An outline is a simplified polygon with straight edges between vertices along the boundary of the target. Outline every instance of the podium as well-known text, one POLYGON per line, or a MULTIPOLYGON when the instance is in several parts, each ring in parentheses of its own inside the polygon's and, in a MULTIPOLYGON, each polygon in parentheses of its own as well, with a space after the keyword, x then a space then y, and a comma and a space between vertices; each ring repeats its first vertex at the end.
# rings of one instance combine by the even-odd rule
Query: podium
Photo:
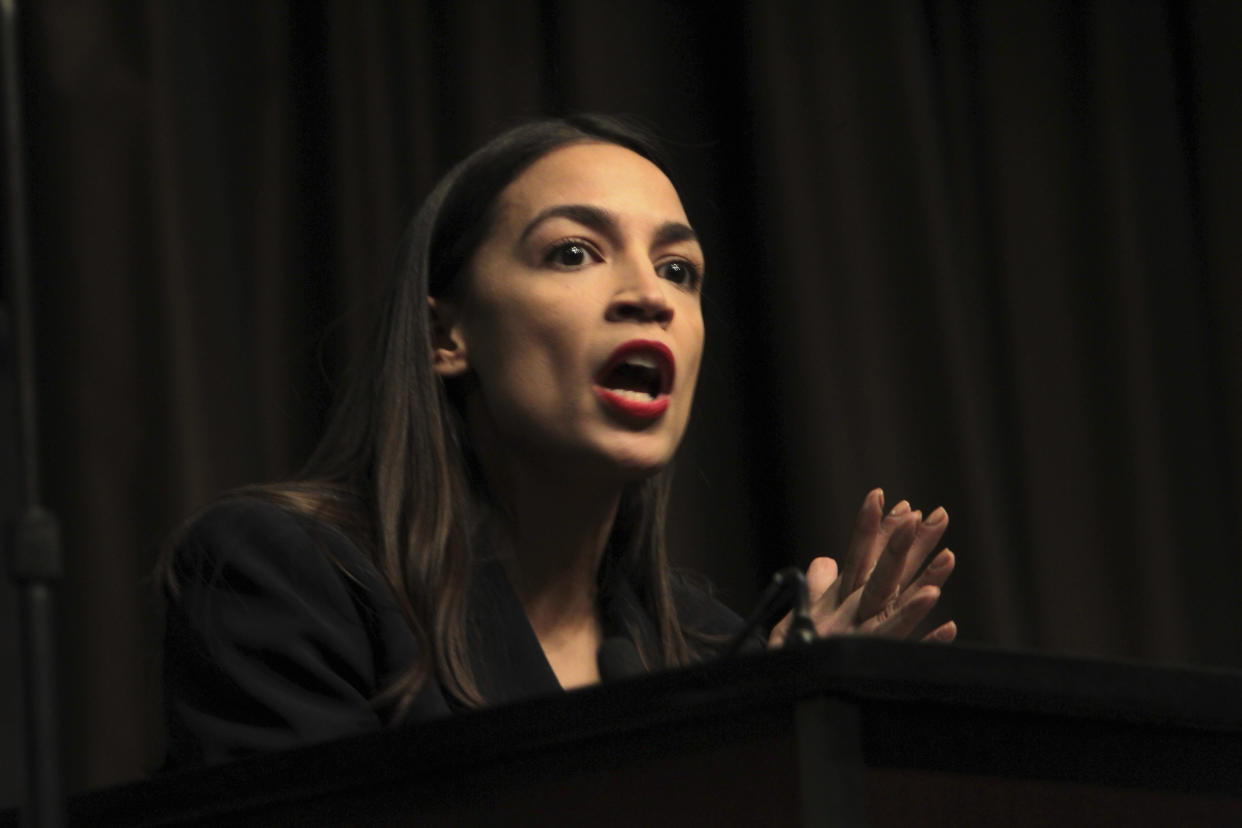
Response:
POLYGON ((860 638, 835 638, 798 650, 754 655, 382 732, 79 795, 69 804, 72 825, 380 826, 475 825, 945 826, 1108 825, 1242 826, 1242 674, 860 638))

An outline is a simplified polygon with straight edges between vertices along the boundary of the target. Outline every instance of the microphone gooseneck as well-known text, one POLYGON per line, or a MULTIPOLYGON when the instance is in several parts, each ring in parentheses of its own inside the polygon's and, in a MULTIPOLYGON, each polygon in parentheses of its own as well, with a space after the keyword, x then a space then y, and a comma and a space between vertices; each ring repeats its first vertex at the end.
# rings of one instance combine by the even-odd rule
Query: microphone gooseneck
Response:
POLYGON ((809 612, 809 594, 804 574, 797 567, 789 566, 778 571, 760 596, 752 613, 748 616, 739 632, 721 652, 721 658, 728 658, 736 655, 759 629, 779 617, 781 613, 792 610, 791 623, 784 642, 784 647, 799 647, 813 642, 817 637, 809 612))

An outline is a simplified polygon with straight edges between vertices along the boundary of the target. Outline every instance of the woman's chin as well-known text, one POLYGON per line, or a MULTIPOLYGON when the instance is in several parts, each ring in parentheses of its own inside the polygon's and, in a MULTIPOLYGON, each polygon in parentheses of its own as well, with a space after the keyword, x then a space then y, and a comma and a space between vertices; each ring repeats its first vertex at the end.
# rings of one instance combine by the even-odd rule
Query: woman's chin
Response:
POLYGON ((675 447, 668 445, 668 441, 655 439, 635 439, 634 435, 625 435, 623 439, 589 439, 576 445, 544 445, 539 453, 541 465, 558 468, 569 479, 608 481, 623 485, 639 481, 659 473, 671 462, 675 447))
POLYGON ((653 476, 667 467, 672 460, 673 452, 664 447, 648 446, 613 446, 599 459, 610 468, 619 480, 626 483, 635 482, 653 476))
POLYGON ((626 459, 618 462, 617 467, 618 478, 623 482, 628 483, 637 482, 656 475, 668 465, 668 460, 658 462, 636 459, 626 459))

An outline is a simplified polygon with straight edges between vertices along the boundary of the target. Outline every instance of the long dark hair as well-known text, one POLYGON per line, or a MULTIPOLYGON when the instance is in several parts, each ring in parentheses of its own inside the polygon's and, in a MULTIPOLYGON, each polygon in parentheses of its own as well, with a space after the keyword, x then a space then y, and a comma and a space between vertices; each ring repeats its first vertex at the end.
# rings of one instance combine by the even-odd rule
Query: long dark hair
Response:
MULTIPOLYGON (((368 555, 390 586, 418 640, 422 657, 382 693, 376 704, 393 705, 399 720, 429 676, 462 705, 476 706, 486 702, 470 666, 467 594, 482 544, 477 541, 487 508, 455 391, 431 369, 432 337, 428 297, 453 297, 474 253, 490 231, 499 193, 533 163, 559 147, 582 142, 606 142, 629 148, 669 174, 669 166, 646 133, 618 119, 596 115, 532 121, 503 133, 457 164, 427 197, 406 232, 396 274, 371 353, 344 388, 320 443, 294 482, 243 490, 241 494, 266 496, 342 531, 368 555)), ((655 625, 657 641, 631 630, 642 659, 650 666, 675 666, 691 659, 691 648, 677 615, 665 538, 666 508, 670 473, 667 469, 624 490, 600 575, 602 591, 624 578, 655 625)))

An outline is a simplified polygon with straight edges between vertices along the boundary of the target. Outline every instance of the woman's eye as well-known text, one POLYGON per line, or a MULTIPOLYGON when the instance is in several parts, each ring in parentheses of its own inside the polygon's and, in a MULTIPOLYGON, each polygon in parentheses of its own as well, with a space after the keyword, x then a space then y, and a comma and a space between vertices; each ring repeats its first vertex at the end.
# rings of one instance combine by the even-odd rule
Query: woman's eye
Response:
POLYGON ((697 268, 688 261, 680 260, 673 260, 658 266, 657 271, 661 277, 681 286, 694 289, 699 285, 701 277, 697 268))
POLYGON ((574 241, 568 241, 557 244, 550 252, 545 260, 550 264, 565 268, 577 268, 585 265, 597 258, 586 244, 574 241))

